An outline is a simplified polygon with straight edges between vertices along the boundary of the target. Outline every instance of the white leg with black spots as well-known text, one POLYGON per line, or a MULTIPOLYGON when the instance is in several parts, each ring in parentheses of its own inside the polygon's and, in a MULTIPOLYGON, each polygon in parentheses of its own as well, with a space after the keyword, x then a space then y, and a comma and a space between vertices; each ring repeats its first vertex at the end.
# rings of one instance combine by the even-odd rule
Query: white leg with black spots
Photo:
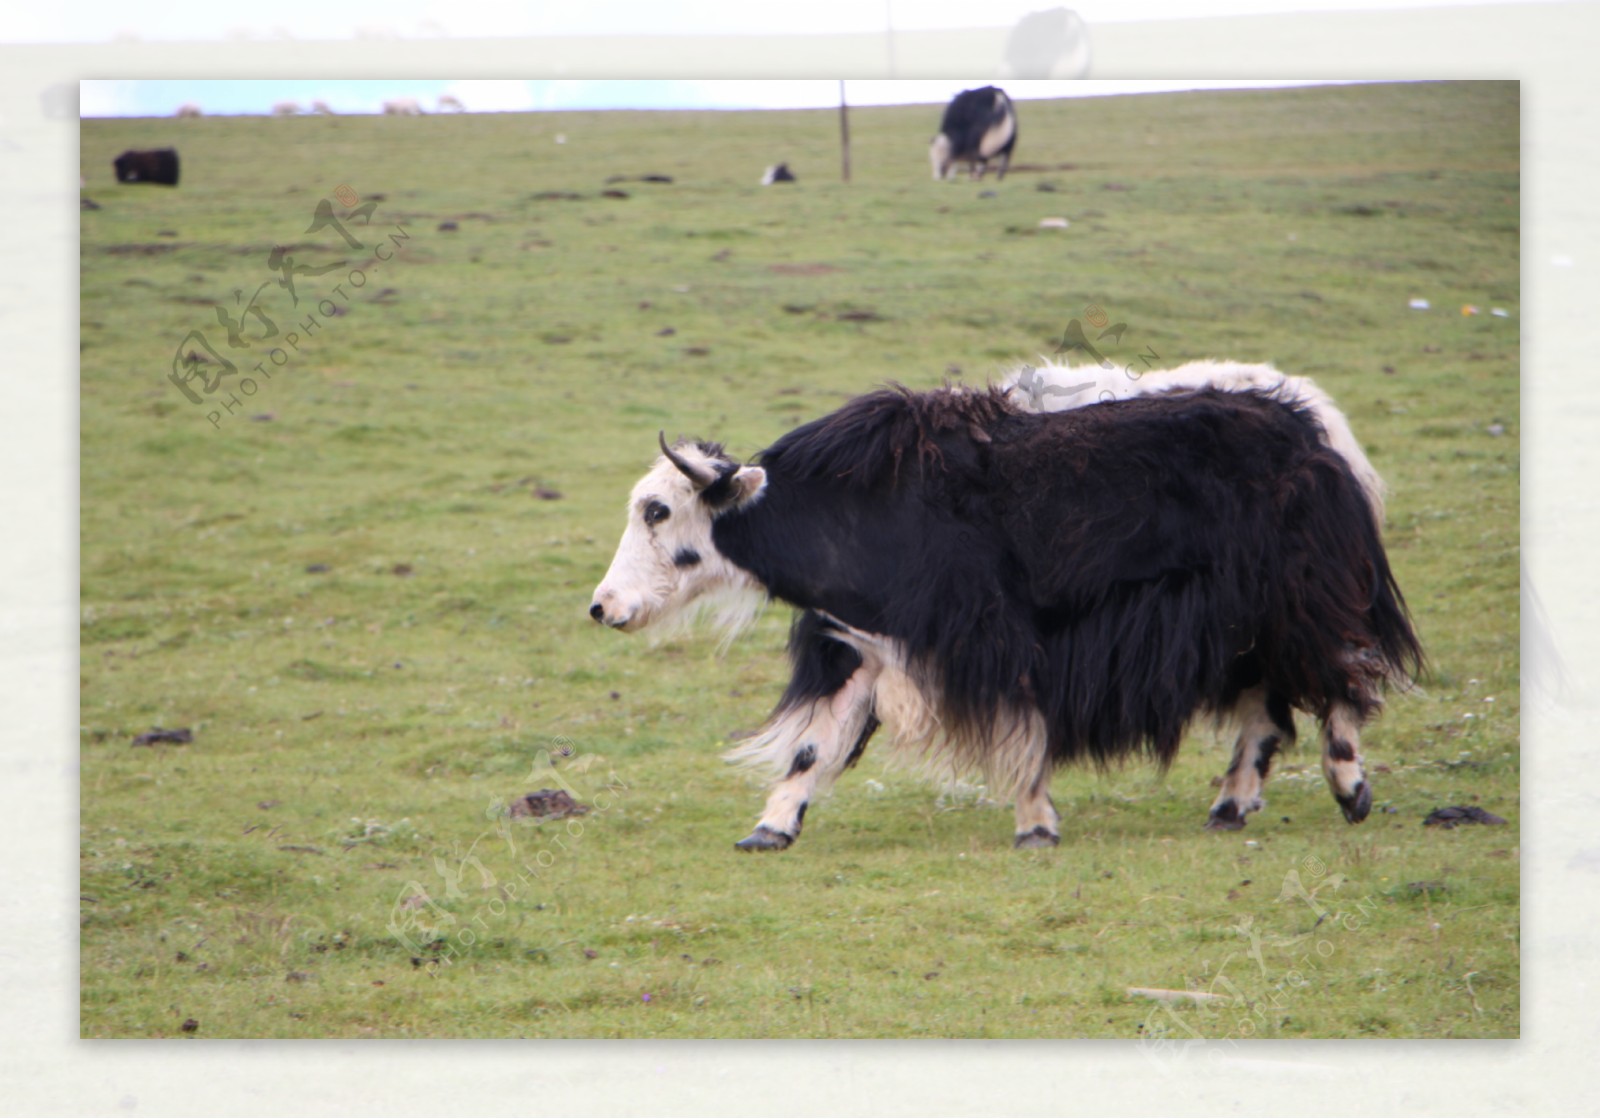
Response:
POLYGON ((1019 791, 1015 808, 1015 825, 1014 848, 1053 847, 1059 844, 1059 814, 1049 794, 1049 785, 1053 767, 1048 756, 1047 741, 1043 733, 1042 721, 1034 720, 1038 734, 1035 748, 1038 758, 1037 777, 1024 789, 1019 791))
POLYGON ((1279 748, 1293 739, 1294 731, 1286 706, 1281 705, 1276 717, 1270 709, 1267 690, 1263 685, 1243 692, 1232 714, 1239 727, 1232 759, 1224 777, 1221 790, 1209 813, 1207 828, 1214 830, 1236 830, 1243 827, 1247 816, 1264 808, 1263 790, 1273 758, 1279 748))
POLYGON ((1359 823, 1370 813, 1372 801, 1371 787, 1366 778, 1360 750, 1359 734, 1361 720, 1355 708, 1345 703, 1335 703, 1322 729, 1323 743, 1322 769, 1331 791, 1348 822, 1359 823))
POLYGON ((751 835, 736 845, 745 850, 784 850, 798 838, 808 806, 853 762, 877 726, 872 700, 878 669, 869 661, 856 670, 837 692, 780 714, 766 729, 739 752, 745 755, 758 755, 769 763, 788 758, 788 769, 770 792, 763 814, 751 835))

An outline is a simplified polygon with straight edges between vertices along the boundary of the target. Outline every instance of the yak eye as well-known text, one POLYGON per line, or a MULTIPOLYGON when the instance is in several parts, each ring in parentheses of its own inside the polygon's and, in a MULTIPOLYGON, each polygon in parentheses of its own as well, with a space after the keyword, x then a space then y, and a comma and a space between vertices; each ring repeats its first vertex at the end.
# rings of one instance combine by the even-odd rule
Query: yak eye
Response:
POLYGON ((672 511, 664 504, 658 501, 651 501, 646 505, 643 516, 644 522, 647 526, 653 526, 667 519, 672 511))

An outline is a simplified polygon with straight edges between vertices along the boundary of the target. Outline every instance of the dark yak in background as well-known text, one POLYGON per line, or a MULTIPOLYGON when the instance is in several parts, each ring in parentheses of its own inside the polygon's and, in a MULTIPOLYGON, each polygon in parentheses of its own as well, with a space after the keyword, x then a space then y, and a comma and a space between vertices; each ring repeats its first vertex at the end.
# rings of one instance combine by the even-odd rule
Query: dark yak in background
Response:
POLYGON ((113 161, 118 183, 148 183, 160 185, 177 186, 179 179, 179 157, 174 148, 151 150, 127 150, 113 161))

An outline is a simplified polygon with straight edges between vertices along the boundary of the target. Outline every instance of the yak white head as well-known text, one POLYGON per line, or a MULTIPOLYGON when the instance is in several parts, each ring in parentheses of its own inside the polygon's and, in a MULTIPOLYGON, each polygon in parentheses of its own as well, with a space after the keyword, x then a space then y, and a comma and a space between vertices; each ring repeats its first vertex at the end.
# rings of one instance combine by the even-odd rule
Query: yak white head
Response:
POLYGON ((631 492, 627 510, 627 525, 607 574, 594 592, 589 614, 598 622, 622 631, 635 631, 686 615, 685 607, 712 604, 729 635, 754 614, 761 588, 752 576, 723 557, 714 546, 711 529, 715 518, 759 499, 767 482, 764 469, 731 462, 717 445, 681 441, 671 448, 661 435, 662 456, 631 492))

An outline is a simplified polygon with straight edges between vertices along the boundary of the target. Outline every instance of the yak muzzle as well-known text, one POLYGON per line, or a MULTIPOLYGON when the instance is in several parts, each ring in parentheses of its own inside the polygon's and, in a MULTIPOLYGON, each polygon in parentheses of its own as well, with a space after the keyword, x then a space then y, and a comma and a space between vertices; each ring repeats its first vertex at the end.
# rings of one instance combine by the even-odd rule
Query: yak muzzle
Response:
POLYGON ((599 623, 618 630, 627 630, 630 626, 641 614, 641 603, 624 601, 628 597, 602 588, 594 597, 589 610, 590 617, 599 623))

